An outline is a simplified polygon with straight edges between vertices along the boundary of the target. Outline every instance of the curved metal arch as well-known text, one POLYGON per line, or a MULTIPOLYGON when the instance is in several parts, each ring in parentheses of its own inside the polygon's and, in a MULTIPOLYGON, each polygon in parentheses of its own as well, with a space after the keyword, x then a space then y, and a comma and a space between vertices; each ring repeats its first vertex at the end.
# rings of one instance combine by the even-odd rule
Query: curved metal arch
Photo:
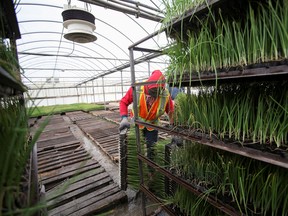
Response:
MULTIPOLYGON (((79 68, 79 63, 77 66, 77 63, 64 61, 62 60, 59 61, 59 65, 61 68, 61 70, 65 70, 66 67, 69 66, 69 68, 75 68, 76 70, 81 71, 81 73, 87 74, 87 75, 91 76, 91 74, 86 71, 88 71, 87 68, 84 70, 79 68)), ((51 60, 45 59, 47 60, 35 63, 29 65, 32 67, 38 67, 40 65, 44 66, 48 64, 50 64, 54 62, 55 61, 51 60)), ((30 72, 26 70, 25 72, 26 76, 28 74, 30 74, 30 75, 38 71, 35 70, 34 72, 30 72)), ((56 70, 56 69, 52 67, 50 71, 56 70)), ((92 70, 88 70, 91 71, 97 71, 94 69, 92 70)), ((70 74, 70 71, 69 72, 70 74)))
MULTIPOLYGON (((75 77, 75 78, 84 79, 87 77, 84 73, 84 76, 80 76, 79 78, 79 73, 74 71, 72 71, 68 72, 76 76, 75 77)), ((62 76, 58 78, 65 79, 68 77, 62 76)), ((44 77, 44 76, 40 78, 45 78, 50 77, 52 76, 48 76, 44 77)), ((29 77, 29 79, 33 79, 36 77, 29 77)), ((34 73, 36 72, 31 72, 29 76, 33 73, 34 73)), ((90 77, 89 75, 88 77, 90 77)), ((77 82, 76 80, 75 82, 77 82)))
MULTIPOLYGON (((114 1, 94 0, 79 0, 81 1, 99 6, 106 8, 107 8, 120 12, 126 13, 137 16, 138 17, 142 17, 146 19, 150 19, 154 21, 160 22, 163 18, 163 17, 156 15, 158 14, 153 14, 148 11, 149 12, 138 7, 140 6, 144 6, 144 4, 139 3, 135 2, 135 7, 131 6, 122 3, 122 6, 119 2, 116 4, 110 3, 114 1), (124 8, 123 6, 124 4, 124 8)), ((151 9, 146 6, 146 8, 151 9)), ((130 3, 132 2, 127 2, 130 3)))
MULTIPOLYGON (((105 65, 105 64, 100 61, 96 59, 97 62, 107 69, 109 68, 105 65)), ((115 65, 109 60, 108 60, 110 64, 112 64, 113 67, 115 65)), ((96 51, 93 51, 94 50, 88 48, 84 46, 84 47, 94 52, 96 51)), ((97 64, 93 64, 96 66, 100 69, 100 68, 97 64)), ((35 41, 33 42, 29 42, 31 43, 35 43, 35 41)), ((64 49, 64 47, 61 48, 64 49)), ((101 53, 100 56, 102 56, 101 53)), ((97 51, 96 53, 98 54, 97 51)))
MULTIPOLYGON (((23 56, 19 56, 19 61, 20 59, 22 64, 31 59, 26 59, 29 58, 31 56, 46 57, 56 57, 57 55, 57 54, 53 54, 54 50, 48 50, 51 49, 57 48, 57 46, 50 46, 48 47, 35 47, 28 49, 24 50, 24 51, 25 52, 19 52, 18 55, 22 55, 23 56), (42 49, 42 52, 40 53, 32 53, 28 52, 26 53, 25 51, 30 51, 36 50, 38 49, 42 49), (47 54, 46 56, 45 53, 47 54), (49 54, 46 53, 51 53, 49 54)), ((95 66, 99 66, 93 62, 89 57, 87 58, 86 59, 84 55, 83 57, 85 58, 80 58, 83 56, 72 55, 74 56, 64 55, 60 55, 58 54, 58 57, 64 57, 69 58, 73 57, 86 60, 87 61, 93 65, 95 66)), ((62 47, 61 50, 62 50, 61 53, 68 53, 64 50, 66 50, 70 51, 70 48, 64 47, 62 47)), ((75 53, 78 53, 85 54, 85 53, 78 50, 76 50, 75 53)), ((92 56, 91 58, 93 58, 92 56)))
MULTIPOLYGON (((84 73, 88 76, 92 76, 96 73, 92 73, 98 71, 102 71, 104 70, 100 68, 96 69, 92 67, 89 66, 89 70, 86 66, 86 70, 84 67, 86 65, 85 62, 78 63, 78 62, 74 64, 74 61, 68 62, 69 61, 64 61, 68 65, 70 65, 74 67, 76 72, 76 70, 83 72, 81 73, 84 73)), ((37 67, 42 66, 48 62, 51 62, 51 64, 53 63, 53 59, 45 59, 47 60, 37 61, 40 63, 36 64, 38 63, 31 63, 30 61, 29 66, 33 67, 37 67)), ((31 74, 31 73, 29 69, 24 69, 26 67, 24 64, 23 69, 26 72, 26 74, 31 74)), ((63 67, 64 64, 63 64, 63 60, 59 60, 59 67, 63 67)), ((50 71, 60 71, 59 69, 55 68, 56 67, 52 68, 52 66, 50 71)), ((65 66, 65 67, 61 69, 62 70, 66 71, 66 67, 68 66, 65 66)))
MULTIPOLYGON (((119 30, 108 23, 100 19, 96 18, 94 18, 101 22, 105 24, 106 25, 107 25, 122 35, 133 44, 134 42, 128 37, 119 30)), ((102 35, 98 33, 95 33, 103 37, 113 44, 114 45, 116 45, 119 49, 125 53, 127 52, 123 51, 119 46, 109 39, 108 39, 102 35)), ((38 21, 33 21, 35 22, 44 22, 42 21, 46 22, 61 23, 62 25, 62 22, 58 21, 42 20, 36 20, 38 21)), ((111 52, 100 45, 98 43, 98 47, 99 46, 112 55, 114 55, 111 52)), ((34 22, 32 21, 31 20, 28 20, 24 21, 20 21, 19 23, 34 22)), ((115 58, 117 57, 115 56, 114 56, 115 58)), ((22 34, 23 35, 26 33, 22 34)), ((93 43, 95 43, 94 41, 93 43)), ((128 54, 127 56, 129 56, 128 54)))
MULTIPOLYGON (((134 22, 147 33, 148 36, 150 34, 140 25, 138 24, 140 23, 138 23, 128 15, 126 14, 125 14, 128 18, 129 16, 129 20, 130 19, 134 22)), ((152 38, 151 38, 158 47, 159 48, 160 48, 159 43, 158 45, 157 40, 156 42, 153 36, 152 38)), ((162 58, 162 56, 159 57, 162 58)), ((143 52, 142 53, 143 55, 143 52)))
MULTIPOLYGON (((46 60, 44 61, 32 63, 30 63, 30 66, 33 67, 38 67, 40 65, 48 65, 49 63, 50 67, 55 61, 51 60, 46 60)), ((60 60, 59 63, 62 65, 68 65, 73 68, 78 69, 79 69, 79 65, 76 64, 78 63, 72 62, 73 63, 69 62, 60 60)), ((28 73, 30 72, 25 73, 27 72, 24 73, 27 75, 27 73, 31 74, 30 75, 38 71, 35 71, 33 72, 28 73)), ((82 74, 83 72, 86 73, 85 71, 81 70, 82 74)), ((53 70, 53 67, 52 68, 53 70)))
POLYGON ((63 25, 62 24, 64 23, 56 20, 21 20, 23 21, 18 21, 19 24, 25 23, 23 24, 28 23, 35 23, 42 22, 55 23, 63 25))
POLYGON ((128 54, 118 45, 111 40, 106 37, 103 35, 99 33, 96 34, 99 35, 104 38, 110 42, 122 51, 123 51, 124 54, 128 57, 129 57, 129 54, 128 54))
POLYGON ((18 5, 22 6, 20 5, 35 6, 40 6, 49 7, 53 7, 58 9, 62 9, 63 11, 63 7, 62 7, 55 5, 46 4, 36 3, 25 3, 19 2, 18 5))
MULTIPOLYGON (((44 32, 30 32, 24 33, 21 35, 37 34, 61 34, 62 36, 62 33, 56 32, 42 31, 44 32)), ((78 45, 76 46, 79 46, 83 48, 85 48, 96 53, 102 57, 104 57, 104 56, 97 52, 91 49, 86 46, 76 44, 78 45)), ((98 44, 95 44, 100 47, 109 53, 116 58, 117 58, 114 54, 105 48, 98 44)), ((110 62, 112 66, 116 67, 115 66, 112 62, 110 62)), ((31 41, 30 43, 34 43, 38 41, 31 41)), ((23 45, 21 44, 17 45, 19 46, 23 45)), ((125 52, 122 48, 121 50, 124 52, 125 52)), ((74 43, 70 42, 68 42, 72 44, 74 43)), ((24 43, 27 44, 30 42, 26 42, 28 43, 24 43)), ((63 41, 61 42, 65 42, 67 41, 63 41)), ((120 62, 122 61, 120 60, 119 60, 120 62)))
MULTIPOLYGON (((108 23, 100 19, 96 18, 94 18, 101 22, 113 29, 122 35, 128 40, 132 43, 134 42, 127 36, 128 35, 123 34, 123 32, 114 27, 108 23)), ((32 5, 37 6, 52 7, 63 10, 63 7, 53 5, 37 3, 19 3, 19 5, 32 5)), ((123 53, 129 57, 129 56, 122 48, 106 37, 98 33, 98 35, 102 36, 104 38, 121 50, 123 53)), ((134 22, 142 29, 148 34, 149 34, 143 27, 129 16, 126 14, 124 15, 128 16, 134 22)), ((98 44, 98 46, 99 46, 106 51, 116 58, 118 58, 114 55, 108 50, 103 47, 102 46, 98 44)), ((62 23, 63 22, 57 21, 53 21, 49 20, 48 22, 58 23, 62 23)), ((32 21, 20 21, 20 23, 30 22, 32 21)), ((159 46, 155 40, 153 41, 159 46)), ((28 33, 25 33, 21 35, 24 35, 28 33)), ((114 67, 116 66, 111 63, 114 67)), ((39 22, 41 22, 40 19, 39 22)), ((144 54, 143 51, 142 54, 144 54)))
MULTIPOLYGON (((63 7, 61 6, 52 5, 39 3, 20 3, 20 5, 29 5, 40 6, 51 7, 63 10, 63 7)), ((118 29, 106 22, 101 20, 102 19, 96 19, 99 21, 112 28, 116 31, 122 35, 128 40, 133 43, 133 42, 128 36, 118 29)), ((107 40, 114 46, 122 52, 124 53, 124 55, 129 57, 128 52, 125 51, 115 43, 103 35, 96 33, 105 39, 104 41, 107 40)), ((95 41, 95 44, 100 47, 108 53, 115 57, 115 59, 119 59, 119 62, 124 61, 126 61, 125 60, 117 58, 117 56, 109 50, 99 44, 98 45, 95 41)), ((91 49, 84 46, 81 46, 86 49, 90 49, 92 51, 90 55, 88 56, 93 56, 93 53, 97 53, 100 56, 105 56, 98 53, 95 51, 97 49, 91 49)), ((130 17, 129 18, 131 19, 139 26, 148 34, 148 32, 144 29, 142 25, 138 23, 130 17)), ((107 61, 115 68, 117 64, 109 61, 110 59, 107 61)), ((31 20, 28 20, 24 21, 20 21, 23 23, 29 23, 34 22, 31 20)), ((60 21, 56 21, 50 20, 46 22, 58 23, 62 23, 60 21)), ((97 60, 98 64, 95 63, 95 67, 101 67, 99 62, 97 60)), ((68 42, 60 40, 58 42, 60 41, 60 44, 65 42, 66 43, 68 42)), ((36 22, 43 22, 43 20, 36 20, 36 22)), ((144 64, 141 66, 147 70, 147 66, 146 68, 144 64)), ((70 49, 68 48, 60 47, 62 48, 60 49, 70 49)), ((154 41, 157 45, 158 46, 160 45, 155 41, 154 41)), ((75 45, 73 44, 75 43, 71 42, 69 43, 75 45)), ((30 43, 35 43, 35 41, 34 41, 30 43)), ((55 70, 56 66, 56 64, 54 68, 55 70)), ((86 73, 90 74, 89 72, 86 73)), ((76 45, 79 46, 79 44, 76 45)), ((77 53, 79 52, 74 52, 77 53)), ((31 60, 26 60, 29 61, 31 60)), ((108 70, 108 65, 107 68, 108 70)))
MULTIPOLYGON (((134 43, 133 41, 119 30, 106 22, 100 19, 96 18, 94 18, 101 22, 110 27, 122 35, 128 40, 132 43, 134 43)), ((63 23, 59 21, 43 20, 38 20, 34 21, 30 20, 24 20, 26 21, 22 21, 18 22, 21 23, 38 22, 44 22, 61 23, 61 24, 63 23)), ((129 55, 119 46, 113 42, 113 41, 98 33, 96 33, 96 34, 101 36, 107 40, 120 49, 124 53, 129 57, 129 55)), ((99 46, 112 55, 113 55, 110 51, 101 46, 102 45, 96 44, 99 46)), ((21 35, 29 34, 30 32, 28 33, 24 33, 21 35)), ((113 56, 116 58, 118 58, 115 55, 113 56)), ((47 32, 42 32, 45 33, 49 33, 47 32)), ((50 32, 53 33, 57 33, 55 32, 50 32)), ((39 5, 43 6, 42 4, 39 5)), ((35 33, 37 32, 32 32, 35 33)), ((93 43, 95 43, 94 41, 93 43)), ((59 32, 58 33, 59 35, 59 32)))
MULTIPOLYGON (((95 57, 91 56, 87 57, 88 58, 95 59, 100 59, 105 60, 105 59, 113 61, 120 61, 118 62, 125 61, 129 61, 128 57, 127 59, 124 59, 118 58, 112 53, 110 54, 116 57, 114 58, 109 58, 105 57, 99 53, 95 51, 94 50, 80 44, 77 44, 77 46, 81 46, 81 47, 89 50, 96 53, 97 54, 101 56, 102 57, 95 57)), ((46 43, 44 42, 60 42, 57 40, 36 40, 38 41, 33 41, 22 43, 20 43, 16 46, 20 46, 32 43, 42 42, 46 43)), ((66 41, 62 41, 62 43, 65 43, 72 44, 73 46, 73 42, 66 41)), ((82 56, 80 57, 86 58, 86 57, 82 56)), ((100 47, 102 48, 101 45, 100 47)), ((105 49, 104 47, 103 49, 105 49)), ((107 51, 109 51, 108 49, 107 51)))
MULTIPOLYGON (((24 67, 21 69, 26 70, 24 69, 29 70, 37 70, 42 71, 40 70, 45 71, 50 71, 54 69, 58 71, 63 71, 61 70, 70 71, 94 71, 101 72, 104 70, 100 69, 96 70, 88 69, 84 70, 86 69, 82 69, 76 68, 78 69, 72 68, 54 68, 44 67, 46 68, 42 67, 44 68, 28 67, 24 67)), ((129 72, 130 74, 130 71, 129 72)))
MULTIPOLYGON (((102 59, 105 59, 121 61, 129 61, 129 59, 122 59, 118 58, 111 52, 103 47, 99 45, 97 46, 99 46, 104 49, 104 50, 108 52, 116 58, 114 59, 110 59, 105 57, 99 53, 92 49, 86 46, 80 45, 82 44, 77 44, 77 46, 80 46, 82 48, 90 50, 90 51, 94 52, 100 56, 101 56, 102 59)), ((45 42, 60 42, 57 40, 39 40, 35 41, 33 41, 22 43, 20 43, 16 46, 20 46, 32 43, 45 42)), ((75 43, 68 41, 62 41, 62 43, 66 43, 74 45, 73 44, 75 43)), ((96 57, 92 57, 96 59, 98 58, 96 57)), ((112 65, 114 64, 112 63, 111 63, 112 65)))
MULTIPOLYGON (((120 61, 129 61, 126 59, 122 59, 122 60, 111 58, 100 57, 86 56, 72 55, 69 52, 69 55, 65 54, 67 55, 59 55, 57 56, 64 57, 86 59, 103 60, 120 61)), ((23 55, 37 55, 41 56, 41 53, 38 53, 26 52, 26 50, 23 52, 24 51, 18 52, 18 54, 23 55)), ((50 56, 54 54, 52 54, 43 54, 43 56, 50 56)), ((38 47, 44 49, 47 47, 38 47)), ((156 63, 160 63, 158 62, 153 62, 156 63)), ((64 49, 64 47, 61 48, 64 49)), ((51 47, 50 45, 49 47, 51 47)), ((67 47, 66 49, 68 49, 67 47)), ((152 62, 151 60, 150 62, 152 62)))
MULTIPOLYGON (((106 25, 107 25, 122 35, 128 40, 132 43, 134 42, 128 37, 116 28, 106 22, 96 18, 94 18, 101 22, 105 24, 106 25)), ((22 21, 18 22, 21 23, 38 22, 44 22, 61 23, 61 24, 63 23, 59 21, 43 20, 38 20, 34 21, 30 20, 24 20, 26 21, 22 21)), ((116 58, 117 58, 114 54, 102 46, 98 44, 95 45, 97 45, 103 49, 116 58)), ((110 40, 105 37, 103 38, 107 39, 110 42, 115 45, 115 43, 114 43, 110 40)), ((26 33, 21 34, 24 35, 28 33, 26 33)), ((99 35, 103 37, 102 35, 98 33, 99 35)), ((124 51, 121 48, 120 49, 120 50, 124 51)), ((71 43, 73 43, 72 41, 71 43)), ((93 43, 95 43, 94 41, 93 43)), ((119 46, 117 47, 119 48, 119 46)), ((115 66, 114 64, 113 66, 115 66)), ((125 54, 125 51, 124 52, 125 54)))
MULTIPOLYGON (((62 65, 58 65, 62 67, 64 65, 69 65, 70 67, 70 68, 81 69, 81 71, 82 71, 86 72, 82 69, 88 70, 90 70, 85 64, 81 65, 80 64, 81 68, 78 66, 80 65, 76 63, 78 62, 71 61, 73 62, 68 62, 64 60, 59 59, 61 60, 59 62, 63 65, 61 66, 62 65)), ((44 67, 44 63, 46 66, 48 62, 49 63, 51 68, 52 68, 53 71, 54 67, 51 67, 51 62, 54 62, 53 59, 46 59, 40 62, 38 61, 34 62, 30 62, 29 65, 30 67, 34 67, 34 68, 38 66, 39 65, 43 65, 44 67)), ((24 64, 23 68, 27 67, 24 64)), ((95 68, 92 69, 95 70, 95 68)), ((65 68, 64 69, 65 71, 65 68)))
MULTIPOLYGON (((143 30, 147 33, 147 37, 149 35, 149 31, 148 33, 145 28, 144 28, 137 22, 129 16, 130 15, 124 14, 135 23, 143 30)), ((157 42, 156 42, 154 38, 152 38, 152 39, 159 48, 160 48, 160 47, 157 42)))
MULTIPOLYGON (((61 34, 63 33, 55 32, 48 32, 45 31, 41 32, 31 32, 25 33, 22 35, 36 34, 34 33, 43 34, 47 33, 50 34, 54 34, 52 33, 57 34, 61 34)), ((103 37, 112 43, 116 46, 123 51, 124 54, 125 52, 125 54, 129 56, 123 49, 109 39, 106 38, 106 37, 99 34, 99 35, 103 37)), ((115 68, 117 66, 111 63, 115 68)), ((98 46, 102 47, 103 46, 98 45, 98 46)), ((83 47, 87 48, 88 47, 83 46, 83 47)), ((108 66, 107 69, 108 70, 109 70, 108 66)), ((110 51, 107 52, 111 53, 110 51)), ((115 56, 114 53, 113 56, 115 56)), ((34 42, 35 44, 35 41, 34 42)))
MULTIPOLYGON (((122 48, 109 39, 102 35, 98 33, 98 35, 102 36, 104 38, 112 43, 116 46, 122 51, 123 51, 124 54, 129 57, 129 54, 125 52, 122 48)), ((109 70, 109 69, 108 68, 108 70, 109 70)))
MULTIPOLYGON (((89 59, 85 59, 85 60, 91 62, 89 63, 94 64, 92 65, 94 66, 90 65, 91 68, 95 68, 92 66, 99 67, 97 68, 101 69, 98 65, 94 63, 90 60, 89 59)), ((27 51, 32 50, 47 48, 45 47, 34 47, 36 48, 27 49, 27 51)), ((31 59, 28 59, 24 60, 20 60, 22 61, 20 62, 25 64, 25 62, 30 60, 31 59)), ((31 57, 28 55, 21 57, 18 58, 21 59, 22 59, 26 57, 31 57)), ((46 47, 49 48, 57 48, 52 46, 48 46, 50 47, 46 47)), ((62 47, 61 49, 68 49, 69 51, 69 48, 62 47)), ((84 54, 86 54, 82 52, 77 50, 76 52, 78 52, 84 54)), ((68 57, 69 58, 74 56, 62 56, 64 57, 68 57)), ((45 54, 43 53, 47 53, 50 51, 46 51, 41 53, 45 54)), ((77 60, 80 61, 83 63, 85 63, 81 60, 77 60)), ((50 56, 53 57, 53 54, 50 56)), ((62 57, 61 55, 60 57, 62 57)), ((59 58, 59 55, 58 56, 59 58)))
POLYGON ((113 26, 106 22, 100 19, 96 18, 95 19, 101 22, 110 27, 122 35, 132 43, 134 43, 132 40, 123 33, 121 33, 123 32, 119 30, 113 26))
MULTIPOLYGON (((74 86, 77 81, 75 80, 69 80, 68 78, 61 76, 56 76, 54 77, 58 77, 63 81, 67 81, 67 79, 70 83, 71 81, 71 86, 74 86)), ((30 78, 28 75, 29 79, 26 79, 30 81, 28 82, 36 82, 38 80, 39 82, 39 78, 35 79, 36 78, 30 78)), ((46 77, 42 77, 42 79, 50 78, 54 76, 48 76, 46 77)), ((74 72, 73 74, 77 76, 76 72, 75 74, 74 72)), ((85 78, 80 78, 83 79, 85 78)))
MULTIPOLYGON (((89 64, 89 68, 92 68, 94 72, 95 71, 98 71, 99 68, 99 72, 100 71, 106 70, 102 68, 97 64, 94 64, 93 62, 94 67, 90 65, 89 64), (96 68, 94 68, 95 66, 96 68), (96 69, 97 67, 98 69, 96 69)), ((86 73, 87 73, 91 76, 95 75, 95 73, 93 74, 92 72, 92 74, 88 71, 91 71, 91 69, 87 70, 89 69, 85 70, 80 70, 82 71, 86 71, 86 73)), ((79 61, 83 64, 81 65, 87 65, 87 63, 82 61, 83 60, 77 60, 79 61)), ((104 63, 100 62, 103 66, 104 67, 107 69, 108 69, 105 65, 104 63)), ((74 62, 75 61, 70 61, 71 60, 67 61, 68 65, 70 62, 74 62)), ((38 59, 39 59, 42 57, 40 56, 35 57, 38 59)), ((27 59, 29 60, 24 60, 26 61, 30 61, 33 59, 27 59)), ((38 49, 38 47, 34 48, 31 49, 38 49)), ((62 49, 66 49, 64 48, 62 47, 62 49)), ((49 52, 48 50, 47 52, 49 52)), ((51 57, 53 57, 52 55, 51 57)), ((21 63, 23 63, 22 61, 21 63)), ((25 67, 24 65, 23 67, 25 67)))
MULTIPOLYGON (((96 18, 94 18, 101 22, 105 24, 106 25, 107 25, 122 35, 127 39, 133 44, 135 42, 133 41, 128 37, 126 36, 128 35, 123 34, 122 31, 119 30, 113 26, 106 22, 100 19, 96 18)), ((142 53, 144 54, 143 51, 142 53)))
MULTIPOLYGON (((80 66, 85 65, 85 62, 81 62, 81 65, 78 65, 78 68, 76 69, 71 68, 67 69, 67 67, 59 69, 60 66, 61 68, 61 65, 58 65, 58 67, 54 68, 51 67, 49 70, 63 70, 68 71, 73 69, 74 70, 82 71, 83 72, 88 76, 92 76, 96 73, 95 72, 99 71, 103 71, 103 69, 98 67, 98 69, 97 69, 93 67, 89 66, 89 69, 84 69, 80 66)), ((33 70, 37 70, 36 69, 36 68, 31 67, 27 67, 26 64, 24 67, 23 65, 23 70, 26 71, 32 70, 31 68, 33 68, 33 70)), ((41 66, 40 68, 39 66, 38 70, 42 70, 41 66)), ((66 61, 68 65, 71 62, 66 61)), ((30 66, 36 66, 34 65, 36 64, 32 65, 30 66)), ((46 61, 42 60, 44 61, 39 61, 41 62, 46 61)), ((75 61, 70 61, 73 62, 75 61)))
MULTIPOLYGON (((62 24, 63 23, 59 21, 45 20, 29 20, 27 21, 28 20, 19 22, 20 23, 37 22, 45 22, 60 23, 62 24)), ((104 56, 97 52, 91 49, 89 49, 93 52, 94 52, 99 55, 103 57, 104 57, 104 56)), ((110 62, 112 66, 116 66, 113 63, 108 60, 109 62, 109 64, 110 62)), ((74 47, 76 45, 72 42, 69 42, 69 44, 73 44, 74 47)), ((99 63, 103 65, 105 68, 106 66, 104 64, 99 61, 99 63)), ((79 45, 83 48, 88 48, 82 45, 79 45)), ((61 40, 60 43, 61 45, 62 41, 64 44, 64 41, 61 40)), ((31 33, 30 32, 28 33, 24 33, 23 35, 27 34, 31 33)), ((39 42, 37 41, 33 41, 33 45, 35 42, 39 42)), ((71 54, 75 51, 74 49, 71 54)), ((61 31, 61 35, 63 34, 61 31)), ((43 6, 42 3, 41 6, 43 6)), ((65 40, 66 44, 67 42, 65 40)), ((18 45, 21 46, 21 44, 18 45)), ((63 47, 60 48, 63 49, 63 47)), ((57 65, 57 60, 56 63, 57 65)), ((58 40, 57 42, 59 42, 58 40)), ((57 48, 59 48, 58 46, 57 48)), ((59 32, 58 33, 59 35, 59 32)), ((108 67, 107 68, 108 70, 108 67)))

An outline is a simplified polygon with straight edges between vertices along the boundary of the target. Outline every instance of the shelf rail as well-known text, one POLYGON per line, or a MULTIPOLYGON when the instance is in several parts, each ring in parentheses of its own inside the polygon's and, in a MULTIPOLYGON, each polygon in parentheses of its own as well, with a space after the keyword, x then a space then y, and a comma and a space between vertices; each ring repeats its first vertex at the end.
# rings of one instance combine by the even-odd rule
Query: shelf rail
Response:
POLYGON ((135 120, 135 123, 150 127, 160 131, 164 131, 173 135, 184 137, 182 138, 189 140, 208 146, 218 149, 226 151, 243 156, 247 157, 264 162, 278 166, 288 169, 288 158, 284 157, 280 155, 251 148, 235 144, 236 143, 226 143, 214 137, 209 136, 209 135, 190 130, 190 134, 183 132, 184 130, 180 131, 175 128, 171 129, 155 125, 137 120, 135 120))
MULTIPOLYGON (((237 216, 241 215, 243 216, 243 214, 235 210, 235 209, 212 196, 210 195, 205 194, 205 192, 198 189, 186 181, 177 176, 176 176, 167 170, 161 167, 155 163, 151 160, 150 160, 146 157, 140 154, 137 155, 138 159, 147 164, 156 170, 160 173, 171 179, 180 185, 187 189, 194 194, 199 197, 204 197, 205 195, 205 200, 218 209, 223 212, 231 216, 237 216)), ((147 193, 147 190, 143 190, 143 186, 142 185, 141 190, 145 193, 147 193)), ((164 209, 166 210, 166 206, 164 209)))

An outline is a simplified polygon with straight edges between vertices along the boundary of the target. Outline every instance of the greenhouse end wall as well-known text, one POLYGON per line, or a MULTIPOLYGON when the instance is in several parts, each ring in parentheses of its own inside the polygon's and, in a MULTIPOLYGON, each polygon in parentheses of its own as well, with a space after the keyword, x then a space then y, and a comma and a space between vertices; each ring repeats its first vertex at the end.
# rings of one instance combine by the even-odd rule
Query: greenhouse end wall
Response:
POLYGON ((24 95, 27 102, 27 107, 36 106, 50 106, 62 104, 85 103, 101 103, 113 101, 119 101, 124 95, 130 86, 122 86, 124 87, 119 86, 97 87, 88 87, 83 87, 66 88, 68 87, 61 88, 57 87, 58 88, 34 89, 30 89, 24 95))

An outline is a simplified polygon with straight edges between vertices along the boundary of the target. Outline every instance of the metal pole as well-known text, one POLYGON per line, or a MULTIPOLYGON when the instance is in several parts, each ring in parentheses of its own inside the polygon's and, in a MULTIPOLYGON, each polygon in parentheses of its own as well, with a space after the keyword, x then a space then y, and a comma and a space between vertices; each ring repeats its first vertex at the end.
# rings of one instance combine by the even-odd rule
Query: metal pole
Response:
POLYGON ((79 104, 79 96, 78 87, 76 87, 77 95, 77 100, 79 104))
MULTIPOLYGON (((48 99, 46 99, 47 105, 48 107, 49 105, 48 99)), ((47 91, 45 91, 46 98, 49 97, 47 95, 47 91)))
POLYGON ((105 94, 104 81, 104 77, 102 77, 102 89, 103 93, 104 107, 105 111, 106 109, 106 105, 105 94))
POLYGON ((87 103, 89 103, 88 99, 87 88, 87 83, 85 83, 85 92, 87 103))
MULTIPOLYGON (((62 89, 61 96, 67 95, 67 93, 65 89, 62 89)), ((62 97, 62 103, 65 104, 66 104, 65 101, 64 97, 62 97)))
MULTIPOLYGON (((124 5, 117 6, 121 3, 115 4, 108 1, 100 0, 79 0, 90 4, 92 4, 97 5, 102 7, 107 8, 125 13, 127 14, 134 15, 137 17, 140 17, 154 21, 159 22, 164 18, 148 11, 146 11, 135 6, 134 7, 130 6, 130 7, 124 5), (132 9, 129 8, 133 7, 132 8, 132 9)), ((142 6, 145 4, 141 4, 142 6)))
POLYGON ((150 77, 151 74, 150 61, 148 61, 148 76, 150 77))
POLYGON ((187 87, 187 95, 191 95, 191 87, 187 87))
POLYGON ((39 200, 39 196, 38 183, 38 168, 37 159, 38 161, 37 154, 37 142, 36 142, 33 147, 32 160, 33 167, 32 169, 33 175, 32 173, 33 182, 35 189, 35 193, 37 198, 37 202, 39 200))
POLYGON ((121 69, 121 88, 122 98, 123 96, 123 71, 121 69))
POLYGON ((115 100, 114 98, 115 102, 117 99, 117 86, 116 84, 114 88, 115 90, 115 100))
MULTIPOLYGON (((134 116, 135 120, 138 120, 138 113, 136 88, 134 85, 136 81, 135 76, 134 56, 133 52, 133 48, 129 48, 130 60, 131 77, 131 81, 133 92, 133 104, 134 116)), ((142 154, 141 153, 140 132, 138 124, 135 124, 136 141, 137 145, 137 153, 140 154, 142 154)), ((142 161, 138 159, 139 170, 140 182, 141 186, 144 182, 143 175, 143 166, 142 161)), ((143 215, 146 215, 145 200, 145 195, 142 191, 141 193, 142 203, 142 209, 143 215)))
POLYGON ((92 86, 93 92, 94 103, 96 103, 95 95, 94 84, 94 80, 92 80, 92 84, 93 88, 92 86))
MULTIPOLYGON (((57 97, 59 95, 59 90, 56 94, 56 90, 57 89, 52 88, 54 89, 55 100, 54 98, 54 104, 57 105, 57 100, 56 99, 57 97), (58 94, 57 96, 57 94, 58 92, 58 94)), ((54 77, 52 83, 53 81, 53 87, 55 86, 54 77)))

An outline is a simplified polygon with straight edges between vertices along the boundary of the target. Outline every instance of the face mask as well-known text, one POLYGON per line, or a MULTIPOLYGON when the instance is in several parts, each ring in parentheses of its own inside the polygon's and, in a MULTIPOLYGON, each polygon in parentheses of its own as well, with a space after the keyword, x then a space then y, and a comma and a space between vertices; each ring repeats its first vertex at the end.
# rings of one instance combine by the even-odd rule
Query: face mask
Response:
POLYGON ((161 92, 159 91, 162 91, 158 88, 152 88, 148 90, 148 93, 151 97, 156 98, 158 97, 161 92))

